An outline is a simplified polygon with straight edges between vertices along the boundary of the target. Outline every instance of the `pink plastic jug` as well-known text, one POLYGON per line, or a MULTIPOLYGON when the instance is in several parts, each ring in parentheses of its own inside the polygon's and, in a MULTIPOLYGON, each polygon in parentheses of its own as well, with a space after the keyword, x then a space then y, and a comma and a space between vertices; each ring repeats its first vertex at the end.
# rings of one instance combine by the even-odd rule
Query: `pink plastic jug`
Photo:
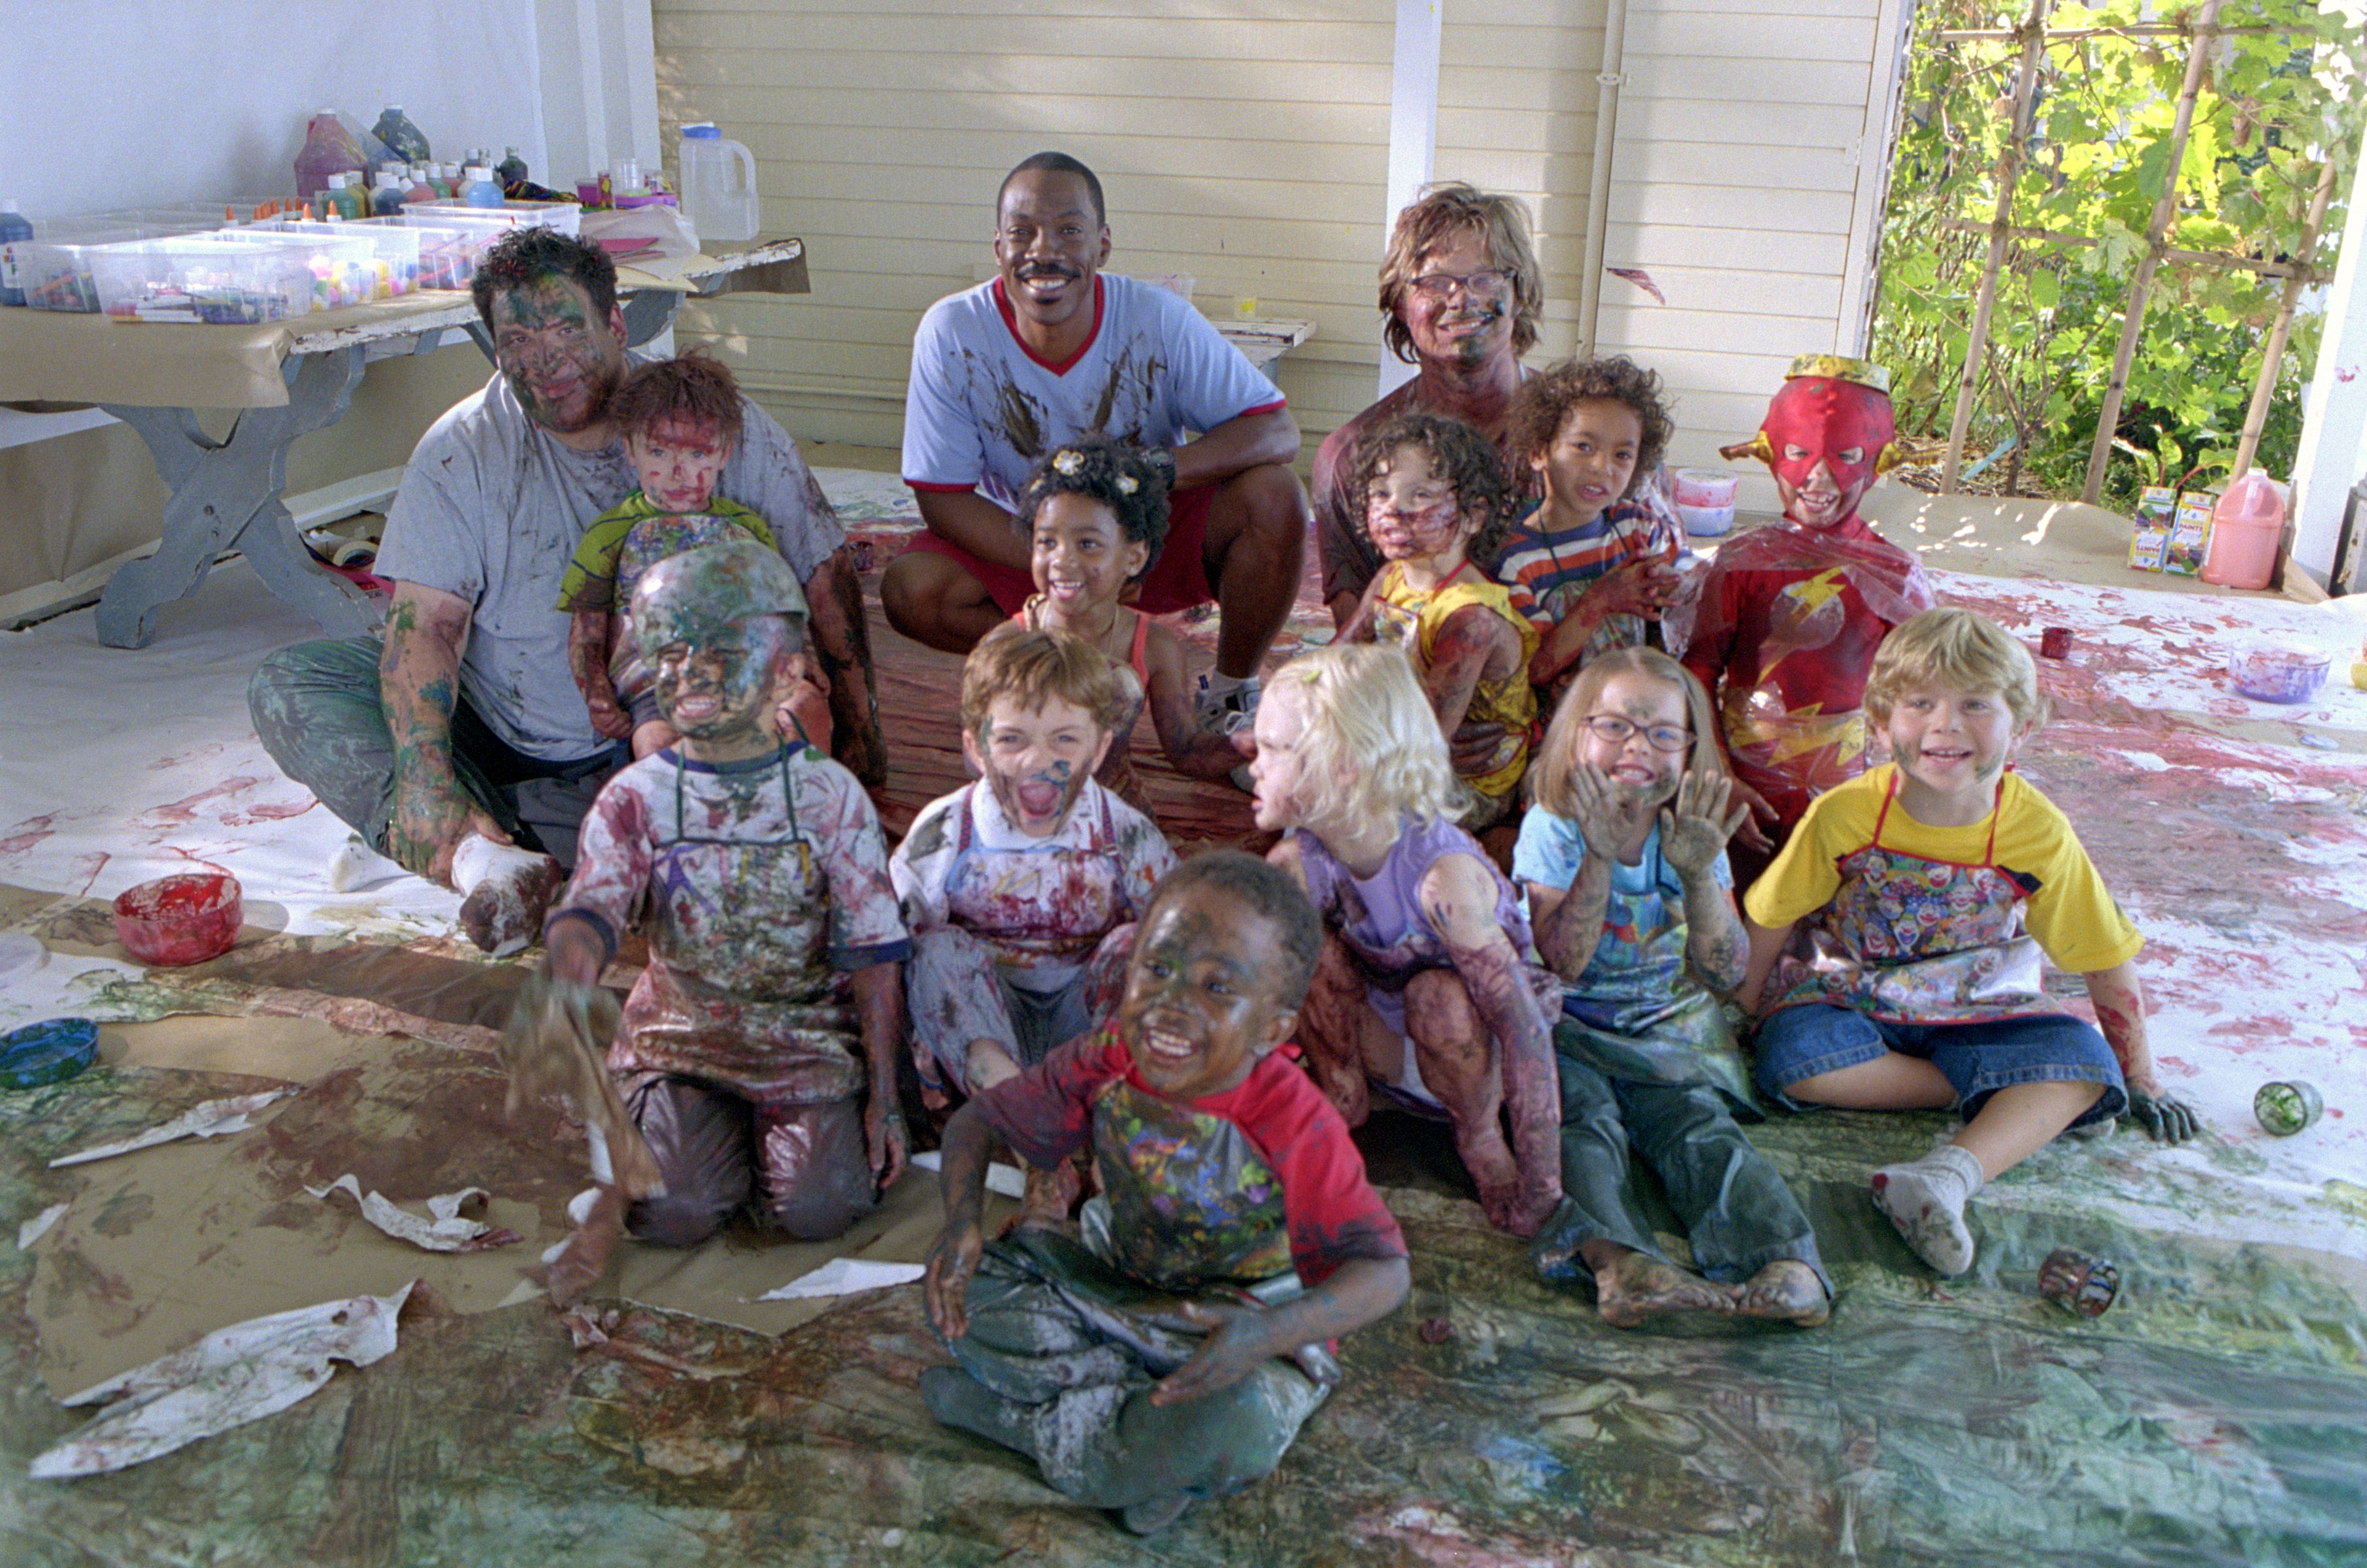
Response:
POLYGON ((2220 586, 2255 590, 2267 588, 2274 573, 2287 514, 2287 487, 2256 469, 2244 475, 2227 489, 2215 504, 2207 558, 2199 574, 2203 581, 2220 586))

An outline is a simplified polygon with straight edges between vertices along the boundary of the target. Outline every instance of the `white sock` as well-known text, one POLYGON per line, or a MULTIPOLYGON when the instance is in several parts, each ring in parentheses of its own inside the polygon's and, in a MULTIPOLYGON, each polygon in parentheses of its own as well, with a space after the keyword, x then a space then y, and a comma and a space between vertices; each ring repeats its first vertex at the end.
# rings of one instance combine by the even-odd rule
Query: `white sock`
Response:
POLYGON ((1986 1178, 1978 1159, 1968 1151, 1954 1144, 1942 1145, 1918 1161, 1880 1168, 1871 1177, 1874 1201, 1914 1252, 1943 1277, 1964 1274, 1973 1264, 1976 1246, 1964 1219, 1966 1201, 1985 1185, 1986 1178))
POLYGON ((328 871, 328 882, 334 891, 343 893, 365 889, 406 874, 403 867, 369 846, 357 834, 334 857, 328 871))
POLYGON ((471 831, 464 835, 453 856, 452 873, 455 888, 465 896, 485 881, 497 876, 510 876, 538 872, 549 857, 511 845, 500 844, 471 831))

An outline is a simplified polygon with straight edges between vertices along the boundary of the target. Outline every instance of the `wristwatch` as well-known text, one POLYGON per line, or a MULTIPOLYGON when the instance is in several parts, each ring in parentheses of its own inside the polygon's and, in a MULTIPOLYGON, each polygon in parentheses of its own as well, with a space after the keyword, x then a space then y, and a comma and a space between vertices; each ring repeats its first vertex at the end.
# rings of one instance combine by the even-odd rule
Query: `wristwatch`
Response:
POLYGON ((1144 454, 1145 459, 1152 468, 1158 472, 1168 490, 1172 491, 1174 488, 1176 472, 1176 455, 1172 447, 1157 446, 1147 449, 1144 454))

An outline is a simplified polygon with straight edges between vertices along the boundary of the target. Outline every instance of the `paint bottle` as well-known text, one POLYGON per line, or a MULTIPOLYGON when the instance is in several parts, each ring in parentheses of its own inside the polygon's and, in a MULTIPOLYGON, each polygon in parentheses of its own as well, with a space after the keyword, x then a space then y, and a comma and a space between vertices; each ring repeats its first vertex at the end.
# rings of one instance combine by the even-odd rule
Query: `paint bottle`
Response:
POLYGON ((0 198, 0 306, 24 306, 28 302, 18 278, 19 249, 34 238, 33 226, 20 214, 17 200, 0 198))
POLYGON ((497 209, 505 205, 501 186, 494 183, 490 170, 480 164, 467 167, 464 177, 463 198, 470 207, 497 209))
POLYGON ((406 172, 405 178, 407 184, 406 205, 434 202, 438 197, 424 166, 414 166, 406 172))
POLYGON ((342 171, 332 175, 323 197, 324 212, 333 212, 339 220, 355 220, 369 215, 363 193, 356 186, 354 174, 342 171))
POLYGON ((2218 500, 2213 510, 2208 555, 2198 575, 2206 583, 2257 591, 2269 586, 2277 568, 2286 518, 2286 488, 2256 468, 2235 481, 2218 500))
POLYGON ((389 105, 372 129, 372 133, 397 156, 411 164, 425 163, 432 154, 427 139, 415 124, 408 119, 400 106, 389 105))
POLYGON ((505 154, 494 171, 495 179, 505 188, 527 181, 530 177, 529 167, 515 146, 510 146, 505 149, 505 154))
POLYGON ((330 175, 339 172, 357 172, 366 169, 368 163, 358 141, 343 124, 333 108, 321 109, 309 122, 306 142, 295 160, 294 170, 298 197, 310 202, 328 187, 330 175))
POLYGON ((393 167, 380 170, 377 184, 370 193, 370 211, 372 216, 384 217, 399 215, 406 201, 406 188, 393 167))

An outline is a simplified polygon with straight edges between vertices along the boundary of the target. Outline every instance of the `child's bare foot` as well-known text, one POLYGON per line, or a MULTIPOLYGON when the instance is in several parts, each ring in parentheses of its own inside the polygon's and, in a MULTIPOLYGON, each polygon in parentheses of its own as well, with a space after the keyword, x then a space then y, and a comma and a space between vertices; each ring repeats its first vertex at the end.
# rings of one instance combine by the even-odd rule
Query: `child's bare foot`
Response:
POLYGON ((1595 1271, 1598 1310, 1603 1321, 1616 1327, 1635 1327, 1656 1316, 1686 1312, 1730 1313, 1737 1308, 1737 1288, 1719 1285, 1681 1268, 1635 1250, 1624 1251, 1612 1265, 1595 1271))
POLYGON ((583 1223, 572 1233, 560 1255, 549 1264, 545 1284, 554 1304, 564 1309, 605 1275, 612 1252, 622 1233, 627 1201, 614 1187, 601 1186, 583 1223))
POLYGON ((1829 1320, 1831 1303, 1820 1279, 1810 1266, 1798 1259, 1780 1258, 1768 1263, 1743 1285, 1734 1309, 1740 1315, 1790 1323, 1802 1327, 1818 1326, 1829 1320))

